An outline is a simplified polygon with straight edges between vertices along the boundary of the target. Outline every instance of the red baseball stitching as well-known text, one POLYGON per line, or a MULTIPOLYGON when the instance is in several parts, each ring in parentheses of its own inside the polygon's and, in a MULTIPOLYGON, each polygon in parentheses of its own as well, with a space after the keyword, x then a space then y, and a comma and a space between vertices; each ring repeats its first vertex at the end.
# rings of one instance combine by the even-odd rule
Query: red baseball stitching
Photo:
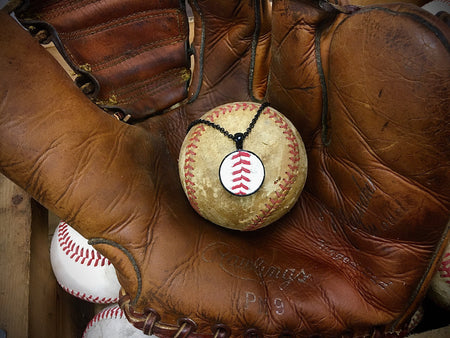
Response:
MULTIPOLYGON (((185 152, 184 175, 184 180, 186 192, 188 198, 192 207, 200 214, 202 214, 199 209, 196 195, 195 184, 192 180, 194 177, 194 169, 192 165, 195 161, 196 152, 193 150, 198 148, 197 143, 201 142, 199 138, 205 130, 205 126, 199 123, 193 131, 185 152)), ((257 105, 253 104, 242 103, 242 104, 227 105, 219 107, 212 111, 209 115, 203 118, 214 122, 214 119, 220 116, 232 111, 233 109, 237 110, 241 108, 245 111, 249 107, 251 111, 257 109, 257 105)))
POLYGON ((66 222, 61 222, 59 226, 58 233, 58 242, 63 252, 76 262, 81 264, 85 264, 88 266, 92 265, 95 267, 100 266, 111 265, 110 261, 93 248, 91 249, 80 247, 71 237, 69 231, 69 226, 66 222))
POLYGON ((123 312, 119 306, 115 305, 110 308, 106 309, 103 310, 93 317, 86 327, 82 337, 84 338, 85 337, 87 332, 92 326, 98 322, 99 322, 104 319, 120 319, 124 316, 123 312))
MULTIPOLYGON (((292 155, 289 158, 291 162, 287 166, 289 170, 285 172, 286 176, 282 179, 278 185, 280 189, 273 192, 274 196, 269 198, 269 203, 265 203, 265 209, 260 210, 261 215, 256 215, 249 226, 244 230, 251 230, 256 228, 266 220, 271 215, 278 205, 282 203, 288 194, 297 176, 295 172, 299 168, 298 163, 300 159, 299 145, 293 132, 289 126, 277 112, 272 110, 268 107, 262 113, 272 119, 282 129, 286 139, 289 143, 288 146, 290 149, 289 153, 292 155)), ((197 148, 197 143, 200 142, 199 138, 205 130, 204 126, 200 124, 195 128, 185 152, 185 163, 184 167, 185 185, 188 198, 192 206, 197 212, 201 214, 196 200, 195 189, 195 183, 191 181, 194 176, 193 168, 191 164, 195 161, 195 151, 191 148, 197 148)), ((252 103, 245 103, 237 103, 219 107, 214 110, 205 118, 212 122, 218 117, 234 110, 236 111, 242 108, 243 110, 250 109, 252 112, 260 107, 252 103)))
POLYGON ((231 180, 237 185, 232 186, 231 189, 236 195, 245 195, 248 193, 242 190, 249 190, 249 187, 245 185, 243 181, 247 182, 251 181, 249 177, 244 174, 250 174, 250 170, 246 166, 251 166, 250 158, 250 154, 244 151, 238 151, 238 153, 232 156, 232 160, 238 160, 233 164, 233 168, 238 166, 238 170, 232 172, 233 179, 231 180))
POLYGON ((445 282, 448 284, 450 284, 450 253, 448 253, 444 255, 444 259, 441 264, 438 270, 440 273, 440 277, 442 278, 446 278, 445 282))
POLYGON ((291 162, 287 166, 289 170, 285 172, 286 176, 280 181, 279 186, 280 190, 276 190, 269 199, 269 203, 265 203, 265 209, 260 209, 261 215, 256 215, 249 226, 244 230, 252 230, 263 224, 266 220, 277 208, 284 200, 288 194, 293 184, 296 180, 297 176, 295 172, 299 169, 298 163, 300 159, 299 152, 299 146, 296 137, 285 120, 275 111, 268 108, 262 112, 270 118, 274 119, 275 123, 282 129, 284 129, 283 133, 287 141, 289 142, 288 147, 290 148, 289 152, 291 155, 289 158, 291 162))
POLYGON ((199 147, 195 144, 200 141, 199 138, 205 130, 204 125, 199 125, 195 128, 190 140, 189 138, 190 143, 186 147, 184 168, 185 182, 185 187, 188 198, 192 207, 200 214, 199 208, 196 199, 197 199, 196 195, 195 184, 192 180, 194 176, 194 168, 192 164, 196 162, 194 157, 197 153, 193 150, 199 147))
POLYGON ((119 299, 119 296, 114 298, 110 297, 111 298, 102 297, 104 298, 96 297, 92 296, 82 292, 73 290, 59 283, 59 280, 58 283, 64 291, 65 291, 73 296, 74 296, 83 300, 99 304, 106 304, 117 303, 119 299))
POLYGON ((424 313, 423 312, 423 308, 421 307, 419 307, 410 320, 410 321, 407 327, 408 332, 409 332, 416 328, 421 321, 422 321, 424 313))

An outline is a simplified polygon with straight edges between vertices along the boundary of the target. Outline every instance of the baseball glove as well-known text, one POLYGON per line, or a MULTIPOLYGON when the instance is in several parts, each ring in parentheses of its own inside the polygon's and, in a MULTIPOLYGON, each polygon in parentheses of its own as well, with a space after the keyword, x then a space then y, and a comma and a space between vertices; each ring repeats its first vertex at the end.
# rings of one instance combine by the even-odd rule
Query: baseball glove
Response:
POLYGON ((78 75, 76 87, 64 71, 10 16, 1 13, 0 52, 0 170, 77 230, 114 264, 122 288, 120 304, 130 322, 148 334, 182 337, 268 336, 401 336, 407 333, 408 323, 425 295, 431 276, 448 239, 449 191, 448 111, 450 94, 449 27, 436 17, 414 5, 400 4, 363 6, 315 0, 240 1, 190 0, 195 22, 193 42, 190 46, 185 6, 178 1, 100 1, 34 1, 16 11, 17 18, 42 41, 53 41, 78 75), (288 214, 266 228, 251 232, 229 231, 208 222, 192 209, 182 190, 177 171, 178 153, 189 123, 220 104, 248 100, 268 102, 291 120, 302 136, 308 155, 308 178, 299 200, 288 214))

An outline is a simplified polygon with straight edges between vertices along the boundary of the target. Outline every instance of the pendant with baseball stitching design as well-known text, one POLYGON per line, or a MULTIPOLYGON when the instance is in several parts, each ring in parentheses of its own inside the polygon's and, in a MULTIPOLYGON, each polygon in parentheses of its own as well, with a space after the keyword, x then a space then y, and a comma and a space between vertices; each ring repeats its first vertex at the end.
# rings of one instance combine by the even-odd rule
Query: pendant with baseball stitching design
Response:
POLYGON ((256 192, 261 186, 264 180, 265 174, 265 169, 260 157, 249 151, 243 150, 243 142, 255 125, 261 113, 270 104, 265 101, 260 107, 250 123, 245 133, 238 133, 232 134, 219 125, 208 120, 200 119, 193 121, 188 128, 188 132, 195 125, 200 123, 205 124, 217 130, 221 133, 235 142, 237 150, 229 154, 223 159, 219 169, 219 178, 222 185, 227 191, 236 196, 248 196, 256 192))
POLYGON ((222 162, 219 169, 219 174, 220 182, 227 191, 236 196, 248 196, 259 190, 265 178, 265 169, 263 164, 259 157, 252 152, 240 149, 232 152, 225 157, 222 162))

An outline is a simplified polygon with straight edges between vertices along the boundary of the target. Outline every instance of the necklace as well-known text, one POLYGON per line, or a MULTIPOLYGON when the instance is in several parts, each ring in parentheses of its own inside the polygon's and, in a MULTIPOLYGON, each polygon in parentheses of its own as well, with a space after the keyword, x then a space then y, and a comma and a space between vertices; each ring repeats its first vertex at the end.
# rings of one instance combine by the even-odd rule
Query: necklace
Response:
POLYGON ((221 133, 235 142, 236 150, 225 156, 219 168, 219 178, 222 185, 227 191, 236 196, 248 196, 258 191, 264 181, 265 173, 264 165, 261 160, 257 155, 250 151, 243 149, 243 143, 254 127, 263 110, 270 104, 266 102, 261 105, 244 133, 238 133, 232 134, 219 125, 210 121, 202 119, 195 120, 188 126, 188 131, 197 124, 204 124, 217 130, 221 133))

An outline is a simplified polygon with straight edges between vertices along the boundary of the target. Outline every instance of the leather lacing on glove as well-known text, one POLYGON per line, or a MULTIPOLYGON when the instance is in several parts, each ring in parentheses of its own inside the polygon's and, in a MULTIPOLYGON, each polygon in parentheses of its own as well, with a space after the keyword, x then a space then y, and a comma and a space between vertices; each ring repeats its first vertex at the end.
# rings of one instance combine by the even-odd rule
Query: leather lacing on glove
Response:
POLYGON ((173 1, 160 4, 154 1, 122 1, 122 8, 117 10, 107 1, 84 2, 62 1, 53 2, 39 1, 26 1, 15 12, 20 21, 41 44, 53 43, 66 61, 77 75, 75 81, 83 93, 106 111, 124 122, 130 122, 150 117, 179 102, 186 97, 188 81, 190 77, 188 48, 187 44, 188 24, 183 2, 173 1), (167 47, 167 53, 183 53, 186 57, 176 58, 166 58, 157 51, 163 46, 167 47), (98 8, 88 8, 96 4, 98 8), (154 30, 159 24, 160 30, 154 30))
MULTIPOLYGON (((191 47, 184 1, 123 1, 120 11, 114 1, 31 1, 15 11, 19 19, 41 43, 52 41, 78 75, 76 83, 89 99, 127 124, 114 124, 77 96, 72 89, 67 89, 69 112, 34 95, 29 101, 37 116, 45 116, 42 107, 61 112, 62 120, 54 119, 55 129, 39 126, 39 133, 50 140, 33 139, 35 125, 20 114, 28 110, 6 99, 1 112, 16 111, 18 122, 8 128, 0 126, 0 138, 5 140, 0 156, 1 170, 74 227, 115 265, 121 285, 120 305, 130 322, 147 334, 180 337, 278 336, 369 337, 405 337, 412 328, 408 325, 422 298, 448 235, 449 199, 446 148, 448 131, 444 121, 449 66, 438 62, 449 58, 448 28, 433 17, 408 4, 357 6, 343 2, 278 0, 270 10, 266 1, 190 1, 195 17, 194 41, 191 47), (294 123, 303 137, 311 165, 306 188, 293 212, 268 228, 248 235, 218 229, 191 211, 175 181, 174 164, 188 124, 219 104, 245 100, 268 101, 294 123), (36 166, 27 159, 46 147, 58 155, 55 165, 46 166, 46 156, 38 157, 39 175, 33 175, 36 166), (83 164, 67 183, 61 177, 58 165, 67 170, 80 157, 83 164), (96 148, 71 134, 83 134, 92 125, 96 148), (73 105, 92 122, 84 124, 78 122, 69 109, 73 105), (62 144, 72 150, 72 160, 54 149, 62 144), (60 127, 68 131, 62 136, 52 134, 60 127), (427 42, 418 42, 410 37, 416 33, 427 42), (83 166, 95 163, 87 173, 83 166), (405 152, 417 156, 412 162, 405 152), (366 39, 379 45, 364 45, 366 39), (70 148, 72 142, 84 146, 70 148), (190 273, 176 272, 185 267, 190 273), (422 46, 423 53, 412 52, 422 46), (132 197, 120 195, 126 190, 132 197), (405 259, 412 268, 405 269, 405 259), (194 60, 192 75, 190 57, 194 60)), ((8 97, 17 93, 16 73, 6 73, 8 97)), ((43 73, 42 77, 59 81, 59 76, 43 73)))
MULTIPOLYGON (((142 330, 145 334, 149 335, 154 334, 163 337, 175 337, 179 338, 192 336, 199 337, 225 338, 231 336, 231 331, 230 327, 224 324, 216 324, 211 327, 211 334, 201 335, 195 334, 197 328, 197 324, 189 318, 180 318, 178 321, 178 326, 173 325, 169 325, 161 321, 161 317, 155 309, 148 308, 142 313, 135 312, 130 304, 130 298, 122 288, 120 295, 119 305, 126 315, 127 319, 137 328, 142 330)), ((377 338, 399 338, 408 336, 417 324, 412 317, 410 323, 407 323, 403 329, 392 332, 386 332, 385 327, 373 328, 372 332, 367 334, 366 337, 377 338)), ((261 332, 254 328, 250 328, 245 331, 242 336, 246 338, 259 337, 265 336, 261 332)), ((284 331, 279 334, 279 338, 286 337, 296 337, 296 334, 288 331, 284 331)), ((345 338, 355 337, 350 331, 347 333, 342 333, 339 337, 345 338)), ((417 315, 422 316, 422 314, 417 315)))

